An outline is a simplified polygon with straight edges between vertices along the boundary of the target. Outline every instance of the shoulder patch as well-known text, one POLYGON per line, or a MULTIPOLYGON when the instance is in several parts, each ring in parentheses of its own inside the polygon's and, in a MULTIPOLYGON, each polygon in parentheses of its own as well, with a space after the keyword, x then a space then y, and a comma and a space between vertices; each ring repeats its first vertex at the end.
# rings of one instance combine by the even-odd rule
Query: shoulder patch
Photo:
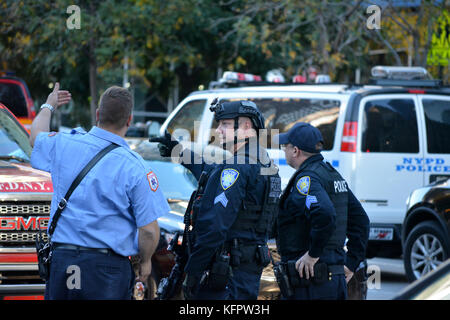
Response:
POLYGON ((150 171, 147 175, 147 177, 151 190, 155 192, 158 188, 159 187, 159 183, 155 173, 152 171, 150 171))
POLYGON ((308 194, 310 187, 311 180, 309 176, 302 176, 298 181, 296 185, 296 187, 299 193, 303 195, 308 195, 308 194))
POLYGON ((238 178, 239 177, 239 173, 237 170, 233 169, 224 169, 221 174, 221 185, 224 191, 225 190, 226 190, 232 186, 238 178))
POLYGON ((52 132, 48 134, 48 137, 52 137, 56 135, 57 134, 59 133, 57 132, 52 132))

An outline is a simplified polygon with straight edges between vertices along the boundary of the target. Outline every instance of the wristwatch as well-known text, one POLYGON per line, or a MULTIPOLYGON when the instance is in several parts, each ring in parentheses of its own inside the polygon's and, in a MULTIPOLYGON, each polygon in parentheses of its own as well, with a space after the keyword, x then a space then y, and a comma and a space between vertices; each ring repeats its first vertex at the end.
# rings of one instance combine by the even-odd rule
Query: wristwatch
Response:
POLYGON ((54 109, 55 110, 53 106, 47 103, 43 104, 40 108, 41 109, 45 108, 49 109, 53 114, 54 109))

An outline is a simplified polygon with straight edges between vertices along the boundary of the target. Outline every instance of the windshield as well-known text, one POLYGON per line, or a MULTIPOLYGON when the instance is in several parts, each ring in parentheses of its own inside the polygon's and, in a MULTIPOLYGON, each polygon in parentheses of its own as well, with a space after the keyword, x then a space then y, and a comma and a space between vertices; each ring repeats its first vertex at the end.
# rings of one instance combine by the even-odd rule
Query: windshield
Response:
POLYGON ((165 161, 152 161, 146 160, 152 170, 155 172, 164 195, 168 199, 189 200, 192 193, 197 187, 197 181, 190 171, 183 167, 182 165, 165 161))
POLYGON ((32 149, 29 140, 28 136, 24 130, 17 124, 13 118, 11 118, 5 110, 0 110, 0 158, 10 158, 12 159, 17 158, 14 160, 22 159, 28 162, 30 159, 32 149))
POLYGON ((14 115, 18 117, 27 117, 28 115, 26 100, 24 95, 19 84, 15 81, 12 83, 0 82, 0 102, 7 106, 14 115))
MULTIPOLYGON (((341 104, 339 100, 331 100, 323 98, 298 98, 280 97, 278 98, 251 98, 247 99, 256 103, 263 115, 265 120, 265 128, 269 130, 267 140, 269 149, 272 141, 270 129, 275 129, 282 133, 287 131, 298 122, 306 122, 310 123, 316 127, 321 131, 324 141, 324 151, 332 150, 333 146, 338 118, 341 104)), ((241 99, 224 99, 220 102, 236 101, 241 99)))

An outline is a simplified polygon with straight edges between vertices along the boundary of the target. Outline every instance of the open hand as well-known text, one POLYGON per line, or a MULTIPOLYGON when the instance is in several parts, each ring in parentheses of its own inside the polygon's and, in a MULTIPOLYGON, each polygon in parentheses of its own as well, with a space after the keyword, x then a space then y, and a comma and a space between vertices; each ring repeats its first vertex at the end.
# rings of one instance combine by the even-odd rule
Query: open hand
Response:
POLYGON ((295 266, 298 272, 299 272, 300 278, 303 278, 303 271, 304 271, 306 279, 310 279, 310 277, 314 277, 314 267, 315 263, 319 260, 319 256, 318 258, 314 258, 310 256, 309 257, 309 252, 307 252, 296 262, 295 266))
POLYGON ((55 108, 56 108, 67 103, 71 101, 71 95, 69 91, 65 90, 59 90, 60 86, 59 82, 56 82, 53 90, 49 95, 47 99, 46 103, 49 104, 55 108))

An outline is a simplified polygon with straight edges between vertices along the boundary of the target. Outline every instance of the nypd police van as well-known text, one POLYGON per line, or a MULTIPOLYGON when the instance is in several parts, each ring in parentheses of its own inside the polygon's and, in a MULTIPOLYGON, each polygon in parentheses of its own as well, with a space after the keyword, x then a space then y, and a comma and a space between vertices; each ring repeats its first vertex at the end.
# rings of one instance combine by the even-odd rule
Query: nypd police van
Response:
POLYGON ((274 83, 261 82, 261 77, 245 74, 226 72, 221 80, 212 84, 208 90, 193 92, 181 102, 162 125, 160 134, 166 130, 179 139, 189 140, 199 147, 210 144, 213 131, 217 126, 208 108, 215 97, 222 101, 249 100, 255 102, 263 113, 268 131, 267 145, 270 155, 279 166, 284 188, 294 171, 286 163, 284 156, 278 145, 272 143, 271 134, 285 132, 297 122, 308 122, 320 129, 324 138, 324 148, 323 155, 343 176, 368 213, 371 222, 368 257, 378 256, 391 257, 400 256, 402 252, 400 232, 406 209, 406 201, 411 191, 439 179, 450 176, 450 89, 443 87, 441 81, 429 79, 426 69, 415 67, 387 67, 379 66, 372 69, 371 85, 349 85, 325 83, 316 84, 274 83))

